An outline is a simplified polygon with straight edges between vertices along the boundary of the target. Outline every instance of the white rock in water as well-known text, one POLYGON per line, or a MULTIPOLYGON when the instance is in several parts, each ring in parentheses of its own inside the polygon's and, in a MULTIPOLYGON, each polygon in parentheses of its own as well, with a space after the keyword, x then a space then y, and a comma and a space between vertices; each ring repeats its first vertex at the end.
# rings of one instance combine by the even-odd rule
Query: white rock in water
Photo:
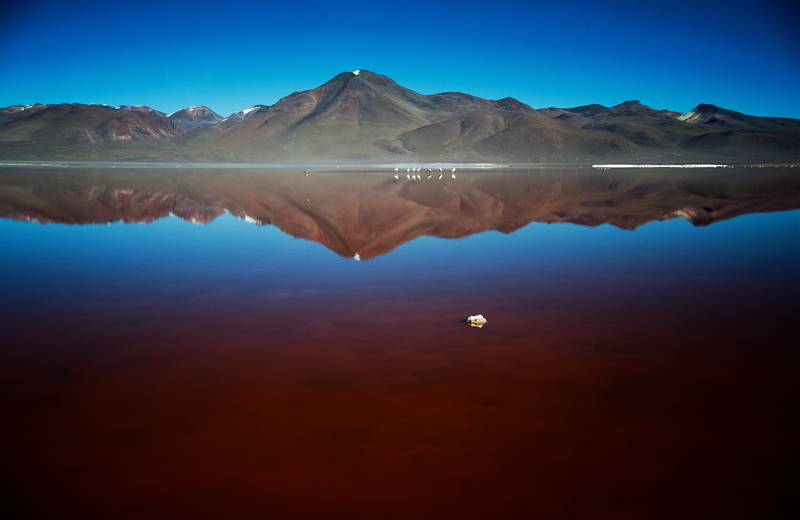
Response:
POLYGON ((476 315, 468 317, 466 321, 473 327, 481 327, 488 322, 483 316, 484 315, 478 314, 480 315, 476 315))

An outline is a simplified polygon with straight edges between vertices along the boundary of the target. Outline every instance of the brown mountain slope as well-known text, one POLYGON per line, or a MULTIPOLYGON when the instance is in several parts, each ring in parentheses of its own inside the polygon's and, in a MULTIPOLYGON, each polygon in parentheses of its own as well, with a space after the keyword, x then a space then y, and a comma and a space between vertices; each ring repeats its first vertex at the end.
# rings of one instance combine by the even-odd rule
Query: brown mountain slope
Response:
POLYGON ((765 159, 788 160, 793 160, 800 157, 800 133, 790 132, 752 132, 729 130, 703 134, 686 140, 679 144, 680 148, 694 155, 717 156, 736 158, 747 158, 752 156, 754 150, 758 150, 758 157, 765 159))
POLYGON ((16 142, 53 145, 84 144, 93 144, 111 141, 142 141, 182 135, 184 131, 181 126, 155 113, 127 111, 117 111, 113 108, 76 104, 61 104, 47 107, 34 113, 0 126, 0 142, 16 142))
POLYGON ((153 113, 131 112, 124 112, 106 120, 96 127, 96 131, 104 141, 144 141, 171 137, 184 134, 181 126, 159 115, 153 113))
POLYGON ((607 132, 583 130, 564 122, 534 113, 524 113, 490 109, 482 109, 403 134, 398 138, 404 148, 422 158, 442 158, 455 161, 498 161, 522 163, 531 162, 574 161, 587 160, 596 158, 646 156, 646 152, 623 138, 607 132))
POLYGON ((621 103, 612 107, 607 107, 597 104, 568 108, 551 108, 535 110, 539 114, 558 119, 583 127, 589 125, 612 121, 616 118, 621 118, 629 121, 634 119, 642 121, 647 121, 652 124, 675 120, 674 113, 667 111, 659 111, 642 104, 638 101, 634 100, 621 103))
POLYGON ((679 121, 668 112, 655 110, 642 104, 638 101, 628 101, 612 107, 606 107, 599 105, 590 105, 568 109, 557 109, 553 108, 541 110, 538 112, 589 130, 602 130, 616 134, 646 149, 657 151, 665 151, 674 150, 677 144, 688 138, 706 133, 710 130, 679 121))

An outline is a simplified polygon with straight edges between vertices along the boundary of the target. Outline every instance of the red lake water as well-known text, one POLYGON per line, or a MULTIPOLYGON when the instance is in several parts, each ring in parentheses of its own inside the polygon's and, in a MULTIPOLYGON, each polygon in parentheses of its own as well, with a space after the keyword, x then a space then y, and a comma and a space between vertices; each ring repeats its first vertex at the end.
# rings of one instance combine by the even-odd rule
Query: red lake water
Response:
POLYGON ((436 195, 423 184, 396 186, 388 174, 329 173, 312 188, 294 173, 250 172, 236 185, 236 172, 193 173, 129 172, 129 179, 91 170, 69 173, 0 170, 0 270, 0 508, 19 518, 661 518, 785 518, 797 511, 798 361, 800 294, 800 211, 798 181, 779 171, 769 186, 748 173, 715 184, 714 172, 702 172, 700 180, 634 179, 638 172, 466 172, 436 195), (185 197, 150 213, 118 200, 164 193, 185 197), (464 319, 480 312, 489 322, 482 328, 470 327, 464 319), (191 223, 212 210, 220 214, 202 226, 191 223), (697 227, 674 212, 706 219, 697 227), (326 204, 305 207, 315 195, 326 204), (117 221, 154 220, 145 225, 117 221))

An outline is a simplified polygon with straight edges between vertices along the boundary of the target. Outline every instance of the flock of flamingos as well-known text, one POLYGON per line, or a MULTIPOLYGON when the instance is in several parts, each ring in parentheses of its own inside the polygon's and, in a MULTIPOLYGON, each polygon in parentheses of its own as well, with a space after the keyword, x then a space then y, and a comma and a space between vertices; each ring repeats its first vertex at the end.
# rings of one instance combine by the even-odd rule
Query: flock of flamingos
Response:
MULTIPOLYGON (((423 178, 417 172, 421 171, 421 168, 407 168, 407 180, 420 180, 423 178)), ((400 168, 396 167, 393 171, 395 171, 394 178, 398 180, 400 179, 399 172, 400 168)), ((433 168, 427 168, 428 173, 427 178, 431 179, 434 173, 433 168)), ((440 166, 438 169, 439 174, 437 179, 442 179, 444 172, 440 166)), ((455 167, 451 169, 451 176, 454 180, 456 177, 455 173, 456 169, 455 167)), ((304 170, 304 175, 307 177, 309 173, 308 170, 304 170)))
MULTIPOLYGON (((417 172, 421 171, 421 168, 407 168, 407 180, 421 180, 422 177, 417 173, 410 173, 413 172, 417 172)), ((394 168, 394 178, 399 180, 399 168, 394 168)), ((427 178, 431 179, 434 173, 431 168, 427 168, 428 174, 427 178)), ((442 179, 443 175, 443 171, 440 166, 438 169, 439 174, 438 179, 442 179)), ((452 168, 451 173, 452 178, 455 179, 456 177, 455 172, 457 168, 452 168)))

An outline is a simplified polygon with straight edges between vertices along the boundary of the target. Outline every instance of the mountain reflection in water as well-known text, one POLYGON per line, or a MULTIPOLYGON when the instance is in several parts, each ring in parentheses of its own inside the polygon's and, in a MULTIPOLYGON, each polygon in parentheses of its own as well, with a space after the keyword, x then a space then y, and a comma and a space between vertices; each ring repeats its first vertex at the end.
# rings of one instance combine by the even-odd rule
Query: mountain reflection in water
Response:
POLYGON ((647 222, 682 217, 699 226, 749 213, 777 211, 800 208, 800 181, 790 168, 751 169, 727 168, 711 170, 652 171, 648 169, 615 171, 584 169, 559 170, 463 171, 456 180, 448 176, 408 180, 403 173, 398 181, 389 173, 316 171, 305 177, 301 170, 114 170, 3 172, 0 176, 0 217, 62 223, 151 222, 171 214, 188 221, 206 224, 226 212, 259 224, 273 224, 290 235, 319 242, 342 256, 366 259, 392 251, 399 245, 424 235, 455 238, 490 230, 510 233, 532 222, 565 222, 593 226, 607 223, 625 229, 633 229, 647 222))
POLYGON ((558 170, 459 173, 456 180, 395 181, 391 172, 185 171, 0 171, 0 315, 0 414, 0 508, 20 517, 174 518, 782 518, 791 512, 797 454, 797 354, 800 289, 799 210, 798 181, 785 169, 732 169, 693 172, 558 170), (481 313, 489 320, 481 330, 464 324, 465 317, 481 313), (283 233, 321 243, 341 256, 371 258, 369 262, 344 261, 329 250, 283 233), (72 223, 114 223, 109 226, 41 225, 11 220, 72 223), (277 226, 253 226, 222 213, 240 217, 277 226), (153 222, 144 227, 119 222, 153 222))

